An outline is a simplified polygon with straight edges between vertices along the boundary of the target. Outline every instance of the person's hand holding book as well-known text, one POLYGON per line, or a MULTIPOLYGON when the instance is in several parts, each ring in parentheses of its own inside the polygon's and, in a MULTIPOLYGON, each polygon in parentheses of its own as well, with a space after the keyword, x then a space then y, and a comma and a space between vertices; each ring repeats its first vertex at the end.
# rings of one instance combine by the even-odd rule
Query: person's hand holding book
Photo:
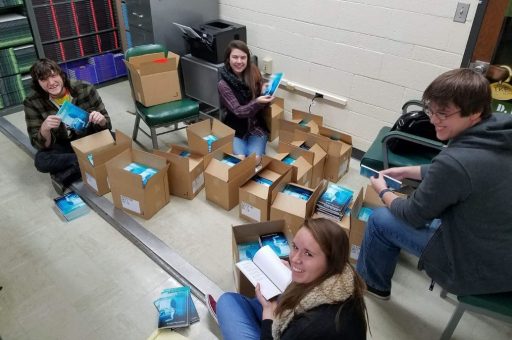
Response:
POLYGON ((269 320, 274 320, 274 313, 277 306, 277 298, 273 298, 270 300, 265 299, 265 298, 262 294, 260 288, 260 284, 258 283, 255 288, 256 297, 262 306, 263 307, 262 316, 262 320, 271 319, 269 320))

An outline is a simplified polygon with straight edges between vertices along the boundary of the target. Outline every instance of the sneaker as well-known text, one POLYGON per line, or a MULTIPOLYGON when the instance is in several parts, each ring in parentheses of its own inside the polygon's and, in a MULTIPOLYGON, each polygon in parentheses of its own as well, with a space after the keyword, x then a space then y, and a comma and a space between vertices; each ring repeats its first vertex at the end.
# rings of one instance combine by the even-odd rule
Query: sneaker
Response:
POLYGON ((66 189, 64 185, 59 181, 58 181, 54 175, 50 175, 51 179, 52 185, 57 194, 60 196, 64 195, 65 189, 66 189))
POLYGON ((367 284, 367 288, 366 292, 370 295, 376 298, 383 300, 389 300, 390 298, 390 291, 382 291, 374 288, 368 285, 367 284))
POLYGON ((216 301, 211 294, 206 294, 205 297, 205 302, 207 307, 210 314, 217 324, 218 324, 218 321, 216 311, 216 301))

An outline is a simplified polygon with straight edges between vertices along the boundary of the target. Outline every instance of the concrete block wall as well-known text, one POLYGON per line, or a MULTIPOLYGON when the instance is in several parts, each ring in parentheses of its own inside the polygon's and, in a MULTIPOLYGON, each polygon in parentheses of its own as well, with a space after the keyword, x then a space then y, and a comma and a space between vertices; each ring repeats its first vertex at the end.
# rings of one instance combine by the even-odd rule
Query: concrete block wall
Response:
MULTIPOLYGON (((437 76, 447 70, 459 67, 466 47, 478 0, 464 0, 471 5, 466 23, 452 22, 458 1, 452 0, 271 0, 248 1, 244 0, 219 0, 221 18, 247 26, 247 40, 252 53, 258 55, 260 66, 264 57, 272 57, 274 72, 283 71, 287 80, 347 99, 346 106, 319 100, 312 105, 311 112, 324 115, 324 124, 352 135, 354 147, 366 151, 382 126, 393 124, 399 114, 402 104, 409 99, 420 99, 423 90, 437 76)), ((285 98, 286 113, 290 113, 292 108, 308 111, 312 96, 280 89, 277 94, 285 98)))

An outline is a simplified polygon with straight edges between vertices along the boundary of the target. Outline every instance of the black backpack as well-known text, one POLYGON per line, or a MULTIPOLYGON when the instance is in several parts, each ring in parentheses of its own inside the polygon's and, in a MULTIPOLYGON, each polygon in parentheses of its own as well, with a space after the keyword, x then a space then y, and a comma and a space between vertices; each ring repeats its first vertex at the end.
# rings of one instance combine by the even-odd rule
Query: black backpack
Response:
MULTIPOLYGON (((402 113, 391 129, 391 131, 399 131, 440 142, 443 142, 436 138, 435 126, 430 123, 430 119, 423 109, 423 102, 416 100, 409 100, 402 107, 402 113), (409 106, 417 106, 421 108, 420 110, 413 110, 409 111, 409 106)), ((403 155, 419 153, 421 154, 435 152, 439 152, 433 148, 408 141, 399 139, 393 139, 388 142, 388 149, 394 153, 403 155)))

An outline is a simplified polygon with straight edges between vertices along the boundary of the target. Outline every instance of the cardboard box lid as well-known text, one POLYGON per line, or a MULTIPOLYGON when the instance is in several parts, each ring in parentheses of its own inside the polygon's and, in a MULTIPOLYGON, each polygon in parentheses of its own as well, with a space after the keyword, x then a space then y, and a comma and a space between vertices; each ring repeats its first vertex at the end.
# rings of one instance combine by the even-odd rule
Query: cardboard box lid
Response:
POLYGON ((121 150, 130 146, 132 142, 131 138, 120 131, 116 129, 116 140, 114 140, 109 130, 106 129, 99 132, 84 137, 71 142, 73 148, 78 157, 88 158, 86 157, 91 154, 95 166, 102 164, 111 159, 114 154, 121 150))
MULTIPOLYGON (((251 223, 239 225, 232 225, 232 234, 233 250, 237 249, 237 245, 241 243, 251 242, 258 241, 260 235, 271 233, 279 231, 283 232, 290 242, 293 238, 292 236, 285 227, 286 225, 284 220, 274 220, 276 221, 271 221, 255 223, 251 223)), ((234 258, 238 259, 238 253, 233 253, 234 258)))
POLYGON ((177 70, 177 68, 179 61, 179 56, 169 51, 166 59, 165 55, 162 51, 158 53, 154 53, 131 57, 127 63, 131 70, 138 72, 141 76, 151 74, 177 70))
POLYGON ((349 135, 323 126, 319 126, 319 134, 328 138, 332 141, 334 142, 339 141, 337 142, 342 142, 347 144, 352 145, 352 137, 349 135))
POLYGON ((307 125, 312 127, 313 129, 313 125, 316 129, 316 131, 312 131, 310 132, 317 133, 318 133, 318 128, 323 125, 323 118, 322 116, 295 109, 292 109, 292 121, 298 122, 302 120, 307 119, 310 123, 312 122, 316 124, 312 125, 307 125))
POLYGON ((352 221, 358 221, 359 212, 362 206, 367 206, 371 208, 375 208, 385 206, 381 199, 379 197, 377 192, 373 188, 370 183, 368 184, 365 191, 363 196, 363 188, 360 189, 355 200, 354 201, 352 210, 350 215, 351 223, 355 223, 352 221))
POLYGON ((186 146, 175 144, 171 144, 169 149, 165 152, 158 150, 153 150, 153 153, 159 156, 167 159, 173 166, 178 167, 189 172, 193 171, 197 166, 203 167, 203 156, 199 154, 193 152, 186 146), (186 151, 190 152, 190 156, 184 157, 180 156, 180 152, 186 151))
POLYGON ((321 191, 322 186, 325 186, 325 179, 314 189, 310 188, 293 183, 292 184, 301 188, 312 191, 311 197, 306 201, 296 197, 283 193, 282 190, 286 184, 291 184, 289 183, 283 183, 276 187, 277 193, 273 202, 272 203, 272 207, 279 209, 300 217, 305 218, 312 215, 316 202, 321 191))
POLYGON ((253 154, 243 159, 238 163, 232 166, 224 163, 221 160, 225 155, 234 156, 232 157, 239 158, 234 155, 226 153, 221 149, 215 151, 210 161, 205 170, 205 173, 211 175, 220 179, 225 182, 228 182, 234 179, 240 175, 247 173, 251 171, 251 169, 253 173, 256 165, 255 154, 253 154))
POLYGON ((313 162, 314 165, 318 164, 321 160, 325 158, 327 154, 322 147, 315 143, 314 144, 310 144, 309 145, 307 141, 300 140, 302 141, 293 141, 291 145, 293 145, 300 148, 301 150, 300 146, 304 143, 310 148, 307 151, 314 153, 313 162))
POLYGON ((331 142, 331 140, 327 137, 312 133, 296 129, 294 132, 294 141, 303 141, 307 144, 305 145, 311 146, 314 144, 318 144, 323 150, 327 152, 329 150, 329 146, 331 142))

